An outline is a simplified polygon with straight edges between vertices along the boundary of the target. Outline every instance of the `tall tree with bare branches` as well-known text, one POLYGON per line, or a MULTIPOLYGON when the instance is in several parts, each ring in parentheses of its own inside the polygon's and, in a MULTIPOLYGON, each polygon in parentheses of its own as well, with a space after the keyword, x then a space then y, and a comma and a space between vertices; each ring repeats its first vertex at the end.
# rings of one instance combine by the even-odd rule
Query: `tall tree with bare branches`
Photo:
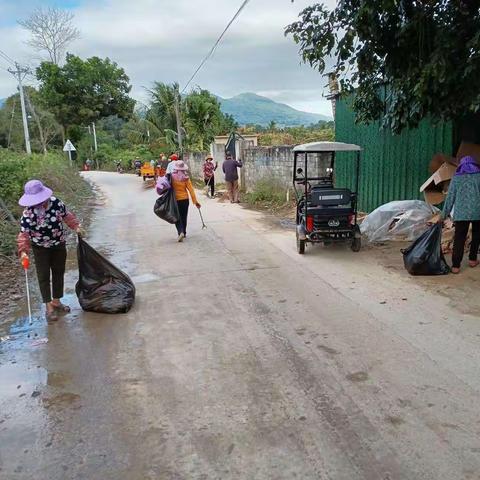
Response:
POLYGON ((63 59, 69 44, 80 37, 80 32, 73 24, 74 15, 70 12, 61 9, 56 7, 49 7, 36 9, 29 18, 18 22, 21 26, 30 32, 31 36, 27 43, 37 51, 47 53, 50 61, 58 66, 63 59))

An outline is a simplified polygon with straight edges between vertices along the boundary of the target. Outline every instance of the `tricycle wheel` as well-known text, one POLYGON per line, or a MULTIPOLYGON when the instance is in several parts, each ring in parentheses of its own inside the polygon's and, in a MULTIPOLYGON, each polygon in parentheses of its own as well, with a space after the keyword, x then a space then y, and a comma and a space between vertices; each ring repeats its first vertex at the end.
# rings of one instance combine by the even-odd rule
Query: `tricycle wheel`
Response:
POLYGON ((353 252, 359 252, 361 249, 361 238, 354 238, 351 245, 351 248, 353 252))
POLYGON ((297 247, 297 251, 299 254, 303 254, 305 253, 305 249, 306 241, 300 239, 298 233, 297 234, 296 239, 297 247))

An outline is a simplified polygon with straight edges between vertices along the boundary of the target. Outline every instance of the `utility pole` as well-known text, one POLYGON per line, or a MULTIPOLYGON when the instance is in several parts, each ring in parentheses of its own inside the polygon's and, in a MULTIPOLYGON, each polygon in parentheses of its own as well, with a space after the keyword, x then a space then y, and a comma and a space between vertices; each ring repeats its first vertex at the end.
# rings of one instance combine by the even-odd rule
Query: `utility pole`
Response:
POLYGON ((179 105, 179 94, 178 89, 176 89, 175 94, 175 110, 177 125, 177 132, 180 157, 180 159, 183 155, 183 147, 182 130, 180 114, 179 105))
POLYGON ((29 133, 27 119, 25 104, 24 94, 22 82, 26 75, 30 72, 28 68, 22 67, 15 61, 15 70, 9 68, 8 71, 18 80, 18 87, 20 96, 22 115, 23 124, 25 141, 25 145, 27 154, 31 155, 31 149, 29 133))
POLYGON ((94 149, 96 153, 98 149, 97 143, 96 130, 95 126, 95 122, 92 122, 93 133, 94 143, 94 149))

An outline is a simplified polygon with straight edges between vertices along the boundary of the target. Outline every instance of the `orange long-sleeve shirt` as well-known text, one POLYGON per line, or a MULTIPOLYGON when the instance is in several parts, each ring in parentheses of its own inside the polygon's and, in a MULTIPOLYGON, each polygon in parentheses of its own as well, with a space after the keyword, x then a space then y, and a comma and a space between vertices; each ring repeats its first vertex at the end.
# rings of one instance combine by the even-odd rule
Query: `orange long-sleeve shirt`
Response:
POLYGON ((190 195, 193 203, 196 204, 198 203, 195 193, 195 191, 190 179, 182 181, 177 180, 174 178, 172 178, 172 186, 174 190, 176 199, 179 200, 188 200, 190 195))

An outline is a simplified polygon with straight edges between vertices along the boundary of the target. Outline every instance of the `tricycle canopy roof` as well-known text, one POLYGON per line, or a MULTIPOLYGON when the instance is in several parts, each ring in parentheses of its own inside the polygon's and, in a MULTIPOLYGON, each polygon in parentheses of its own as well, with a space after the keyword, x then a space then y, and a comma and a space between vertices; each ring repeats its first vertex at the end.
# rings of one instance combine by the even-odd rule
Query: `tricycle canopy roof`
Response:
POLYGON ((360 146, 341 142, 332 142, 322 141, 320 142, 315 142, 299 145, 294 147, 293 151, 298 153, 309 152, 339 152, 360 151, 362 150, 360 146))

